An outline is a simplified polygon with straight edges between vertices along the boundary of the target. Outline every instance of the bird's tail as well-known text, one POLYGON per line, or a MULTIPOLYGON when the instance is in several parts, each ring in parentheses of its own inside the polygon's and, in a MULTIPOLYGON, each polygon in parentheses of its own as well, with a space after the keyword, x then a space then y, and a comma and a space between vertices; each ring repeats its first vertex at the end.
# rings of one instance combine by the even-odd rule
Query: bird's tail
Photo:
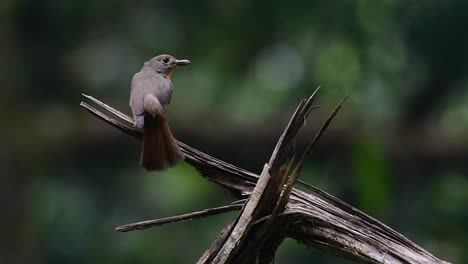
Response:
POLYGON ((178 162, 184 159, 184 156, 177 144, 171 132, 165 117, 162 115, 157 115, 153 117, 149 115, 145 115, 144 120, 144 126, 143 143, 141 155, 141 166, 148 171, 161 171, 173 166, 178 162))

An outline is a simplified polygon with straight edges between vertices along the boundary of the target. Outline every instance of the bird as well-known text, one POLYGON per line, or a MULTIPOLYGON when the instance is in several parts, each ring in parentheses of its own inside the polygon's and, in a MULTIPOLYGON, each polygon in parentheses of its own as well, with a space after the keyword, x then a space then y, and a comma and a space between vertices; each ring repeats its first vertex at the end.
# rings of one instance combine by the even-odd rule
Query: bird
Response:
POLYGON ((132 111, 135 126, 143 130, 143 140, 140 161, 141 166, 147 171, 161 171, 173 166, 180 161, 184 159, 184 155, 175 140, 170 130, 166 116, 166 111, 171 100, 173 88, 171 77, 177 66, 187 65, 191 62, 186 59, 177 59, 173 56, 167 54, 163 54, 155 57, 144 63, 142 69, 133 76, 131 84, 130 99, 129 104, 132 111))

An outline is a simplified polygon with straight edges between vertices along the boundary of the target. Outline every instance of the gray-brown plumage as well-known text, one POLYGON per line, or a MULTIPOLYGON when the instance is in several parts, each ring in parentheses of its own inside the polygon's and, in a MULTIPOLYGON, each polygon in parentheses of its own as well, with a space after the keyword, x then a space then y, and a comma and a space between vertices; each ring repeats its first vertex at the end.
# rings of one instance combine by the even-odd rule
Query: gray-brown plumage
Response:
POLYGON ((135 123, 134 125, 143 129, 143 142, 140 162, 142 167, 148 171, 159 170, 163 170, 174 165, 178 162, 184 159, 184 155, 179 148, 170 130, 167 122, 165 113, 171 99, 172 89, 171 75, 178 65, 186 65, 191 62, 188 60, 178 60, 172 56, 164 54, 157 56, 146 62, 141 70, 133 76, 131 88, 130 103, 135 123))

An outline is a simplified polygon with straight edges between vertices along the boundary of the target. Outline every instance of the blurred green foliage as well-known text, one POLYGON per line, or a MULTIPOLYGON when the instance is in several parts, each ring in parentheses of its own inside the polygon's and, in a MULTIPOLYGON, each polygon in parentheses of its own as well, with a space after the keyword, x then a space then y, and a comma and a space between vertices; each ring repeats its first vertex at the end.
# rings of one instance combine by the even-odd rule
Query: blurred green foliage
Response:
POLYGON ((356 189, 358 197, 358 202, 361 204, 362 210, 372 215, 378 215, 389 212, 388 206, 390 206, 391 194, 392 187, 391 187, 389 174, 390 170, 384 158, 385 157, 384 152, 380 150, 378 145, 374 144, 371 139, 367 138, 366 140, 361 140, 364 142, 357 142, 353 154, 354 175, 356 175, 356 189))
MULTIPOLYGON (((0 117, 5 121, 0 132, 1 211, 0 224, 9 227, 1 234, 0 263, 192 263, 203 253, 222 227, 234 217, 234 213, 137 232, 121 234, 114 231, 115 226, 135 221, 173 215, 228 203, 233 199, 227 192, 198 176, 190 166, 183 164, 158 175, 145 173, 138 167, 139 143, 96 120, 79 107, 80 93, 90 94, 126 112, 131 78, 146 60, 158 54, 167 53, 192 60, 192 65, 179 69, 173 77, 175 88, 169 114, 171 126, 177 138, 226 161, 259 172, 294 107, 318 85, 322 85, 319 103, 326 109, 314 111, 306 126, 308 134, 346 92, 351 95, 342 112, 306 166, 302 179, 316 185, 378 218, 443 259, 456 263, 468 263, 467 244, 467 203, 468 106, 467 79, 468 67, 467 1, 405 1, 401 0, 315 1, 175 1, 3 0, 0 4, 0 82, 2 89, 0 117)), ((277 263, 294 262, 347 263, 324 252, 298 245, 287 239, 278 252, 277 263)), ((298 149, 304 146, 305 139, 298 141, 298 149)))

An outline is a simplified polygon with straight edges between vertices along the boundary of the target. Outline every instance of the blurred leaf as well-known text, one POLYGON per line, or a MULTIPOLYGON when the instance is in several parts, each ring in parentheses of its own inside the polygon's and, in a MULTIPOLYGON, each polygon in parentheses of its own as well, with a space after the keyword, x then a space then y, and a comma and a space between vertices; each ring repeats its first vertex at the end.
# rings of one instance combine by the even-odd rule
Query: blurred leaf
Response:
MULTIPOLYGON (((361 63, 358 52, 349 42, 336 38, 332 38, 326 41, 327 43, 319 53, 313 69, 316 77, 321 85, 325 87, 330 87, 335 90, 340 89, 340 90, 344 89, 348 90, 355 86, 361 75, 361 63)), ((329 95, 330 98, 332 96, 336 98, 337 94, 329 95)), ((327 92, 327 89, 323 89, 324 92, 327 92)))
POLYGON ((370 138, 362 138, 353 146, 353 166, 357 190, 358 201, 361 209, 366 212, 372 215, 381 215, 387 213, 389 209, 391 200, 391 193, 392 189, 390 185, 389 168, 380 145, 375 144, 370 138))

